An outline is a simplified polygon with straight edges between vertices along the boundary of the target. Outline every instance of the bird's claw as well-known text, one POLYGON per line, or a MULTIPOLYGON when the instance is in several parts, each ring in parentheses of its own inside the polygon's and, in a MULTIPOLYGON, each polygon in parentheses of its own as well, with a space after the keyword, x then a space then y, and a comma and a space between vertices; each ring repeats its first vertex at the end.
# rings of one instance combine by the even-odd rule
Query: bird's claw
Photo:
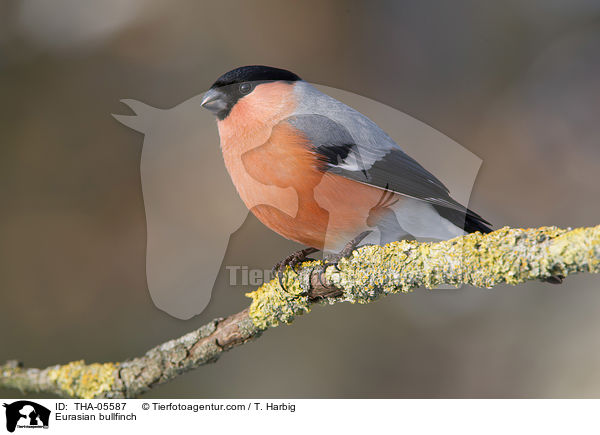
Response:
POLYGON ((312 260, 306 256, 319 250, 312 248, 306 248, 295 252, 289 255, 274 265, 272 272, 277 276, 280 287, 287 293, 287 290, 283 282, 283 275, 285 270, 287 266, 290 266, 295 273, 295 267, 300 263, 307 260, 312 260))
POLYGON ((330 255, 326 257, 323 265, 324 269, 330 266, 334 266, 337 268, 339 261, 345 258, 349 258, 353 252, 363 239, 369 235, 373 230, 368 230, 363 232, 353 239, 349 241, 339 253, 330 255))

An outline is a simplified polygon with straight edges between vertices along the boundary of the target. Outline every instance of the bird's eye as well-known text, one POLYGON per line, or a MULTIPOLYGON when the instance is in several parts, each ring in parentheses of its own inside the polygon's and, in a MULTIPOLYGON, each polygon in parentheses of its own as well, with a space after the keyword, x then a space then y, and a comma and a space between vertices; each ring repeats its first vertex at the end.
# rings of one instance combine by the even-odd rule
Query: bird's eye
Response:
POLYGON ((249 83, 242 83, 241 85, 240 83, 239 89, 242 94, 248 94, 252 89, 252 85, 249 83))

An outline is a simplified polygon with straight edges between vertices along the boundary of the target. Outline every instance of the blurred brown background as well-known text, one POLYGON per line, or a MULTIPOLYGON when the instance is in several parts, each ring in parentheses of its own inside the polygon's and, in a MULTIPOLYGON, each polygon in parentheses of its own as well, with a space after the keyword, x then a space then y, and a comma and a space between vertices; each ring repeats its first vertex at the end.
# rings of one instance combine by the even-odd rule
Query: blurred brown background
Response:
MULTIPOLYGON (((145 268, 146 231, 139 170, 142 136, 115 121, 109 114, 127 112, 118 100, 132 97, 157 107, 172 107, 204 90, 223 72, 244 64, 265 64, 290 69, 309 81, 364 95, 414 116, 452 138, 484 160, 469 204, 497 226, 579 226, 600 224, 600 122, 600 5, 597 1, 393 2, 308 1, 304 2, 85 1, 61 0, 52 2, 4 0, 0 5, 0 168, 2 204, 0 220, 0 360, 17 358, 36 368, 83 358, 87 361, 119 361, 142 353, 152 346, 196 328, 212 318, 237 312, 249 303, 242 287, 229 288, 227 270, 220 275, 207 310, 189 321, 173 319, 153 306, 146 287, 145 268)), ((268 331, 261 339, 224 355, 221 360, 152 390, 147 397, 385 397, 600 397, 600 277, 582 275, 568 278, 561 287, 538 283, 490 290, 469 288, 447 291, 421 291, 384 299, 371 305, 320 307, 291 325, 268 331)), ((267 269, 295 246, 275 236, 268 236, 257 221, 250 218, 232 239, 228 254, 233 263, 267 269)), ((18 392, 2 390, 0 396, 16 397, 18 392)))

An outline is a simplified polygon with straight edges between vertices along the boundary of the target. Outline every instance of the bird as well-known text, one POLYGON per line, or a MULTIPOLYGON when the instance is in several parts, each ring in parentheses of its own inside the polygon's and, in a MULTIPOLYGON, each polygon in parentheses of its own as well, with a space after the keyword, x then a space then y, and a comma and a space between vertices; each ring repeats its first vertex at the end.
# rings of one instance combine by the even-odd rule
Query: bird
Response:
POLYGON ((290 255, 275 266, 281 284, 281 274, 287 265, 293 267, 309 255, 320 250, 333 253, 331 257, 337 261, 376 233, 375 243, 380 244, 410 238, 446 240, 474 232, 489 233, 492 225, 478 214, 454 200, 443 183, 409 155, 373 121, 355 109, 320 91, 291 71, 263 65, 251 65, 236 68, 220 76, 204 95, 200 105, 216 116, 221 148, 226 168, 243 202, 262 223, 275 232, 307 247, 290 255))

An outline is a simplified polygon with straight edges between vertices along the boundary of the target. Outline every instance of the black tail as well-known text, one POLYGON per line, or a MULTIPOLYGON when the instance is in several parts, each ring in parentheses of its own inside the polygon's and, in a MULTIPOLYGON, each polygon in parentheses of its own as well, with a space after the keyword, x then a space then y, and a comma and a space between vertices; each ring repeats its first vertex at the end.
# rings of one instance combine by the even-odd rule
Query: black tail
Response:
POLYGON ((458 227, 463 228, 466 232, 470 233, 478 231, 482 233, 489 233, 493 231, 488 225, 492 225, 489 222, 476 213, 468 209, 464 212, 438 205, 432 204, 433 206, 440 215, 458 227))

